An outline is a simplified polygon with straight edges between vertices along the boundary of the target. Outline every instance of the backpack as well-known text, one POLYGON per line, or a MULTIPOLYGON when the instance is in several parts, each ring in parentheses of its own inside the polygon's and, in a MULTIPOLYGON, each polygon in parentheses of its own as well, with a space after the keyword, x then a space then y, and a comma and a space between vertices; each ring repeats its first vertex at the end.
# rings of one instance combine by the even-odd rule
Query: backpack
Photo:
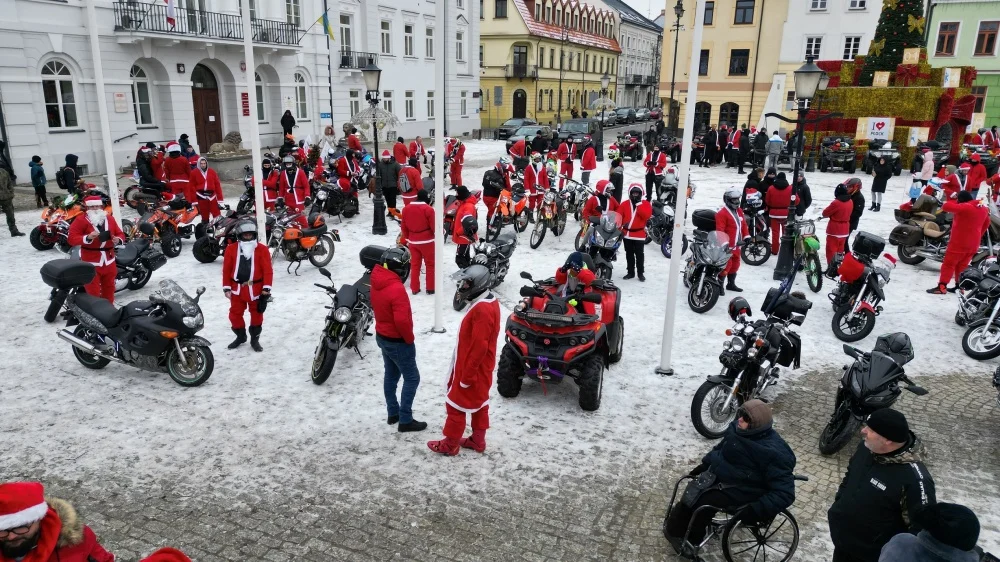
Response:
POLYGON ((65 167, 60 169, 56 176, 56 181, 57 185, 60 189, 68 191, 70 190, 70 186, 67 186, 65 182, 65 174, 66 170, 71 168, 65 167))
POLYGON ((401 193, 409 193, 413 188, 410 183, 408 177, 407 173, 400 173, 398 181, 398 188, 401 193))

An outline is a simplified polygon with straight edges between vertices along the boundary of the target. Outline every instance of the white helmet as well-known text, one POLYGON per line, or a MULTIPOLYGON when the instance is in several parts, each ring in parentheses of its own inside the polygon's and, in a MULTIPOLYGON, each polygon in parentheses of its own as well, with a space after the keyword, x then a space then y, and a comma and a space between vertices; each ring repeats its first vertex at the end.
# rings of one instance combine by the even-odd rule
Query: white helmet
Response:
POLYGON ((730 187, 732 188, 727 189, 724 195, 724 201, 727 207, 733 210, 735 210, 739 207, 742 195, 741 191, 734 187, 730 187))

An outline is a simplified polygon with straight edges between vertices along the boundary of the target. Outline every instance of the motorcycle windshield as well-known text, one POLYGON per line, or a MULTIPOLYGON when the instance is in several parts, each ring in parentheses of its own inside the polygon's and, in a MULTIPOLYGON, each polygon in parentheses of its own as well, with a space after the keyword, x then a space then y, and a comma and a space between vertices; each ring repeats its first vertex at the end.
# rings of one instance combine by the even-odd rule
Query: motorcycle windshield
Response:
POLYGON ((706 262, 719 267, 724 266, 729 260, 731 253, 729 247, 730 239, 726 233, 718 231, 713 231, 708 234, 705 244, 702 248, 702 256, 706 262))
POLYGON ((600 218, 600 225, 601 229, 607 232, 612 232, 621 229, 623 223, 621 215, 614 211, 605 211, 600 218))
POLYGON ((902 374, 902 368, 893 358, 886 354, 878 351, 873 351, 866 367, 855 371, 855 381, 852 381, 852 389, 858 396, 864 396, 876 392, 902 374))
POLYGON ((198 314, 200 310, 198 305, 177 283, 170 279, 160 280, 158 292, 162 298, 173 303, 179 304, 185 316, 194 316, 198 314))

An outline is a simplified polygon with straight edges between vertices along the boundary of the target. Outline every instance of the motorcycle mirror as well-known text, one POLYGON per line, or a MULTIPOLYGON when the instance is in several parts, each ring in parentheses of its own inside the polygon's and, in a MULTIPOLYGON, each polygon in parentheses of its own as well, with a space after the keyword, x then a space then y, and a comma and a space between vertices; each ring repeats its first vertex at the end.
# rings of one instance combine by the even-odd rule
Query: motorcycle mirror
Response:
POLYGON ((327 278, 332 280, 332 276, 330 272, 325 268, 320 267, 319 270, 320 274, 326 277, 327 278))
POLYGON ((806 317, 804 314, 792 313, 790 316, 790 323, 799 326, 803 324, 806 317))
POLYGON ((199 286, 196 290, 196 296, 199 296, 206 292, 206 287, 202 286, 199 286))
POLYGON ((843 349, 846 354, 856 359, 859 359, 860 350, 854 347, 847 344, 843 344, 843 349))
POLYGON ((520 272, 520 277, 527 280, 532 281, 533 281, 531 274, 525 271, 520 272))
POLYGON ((911 385, 904 387, 906 390, 911 392, 918 396, 923 396, 929 393, 928 391, 922 387, 914 385, 911 385))

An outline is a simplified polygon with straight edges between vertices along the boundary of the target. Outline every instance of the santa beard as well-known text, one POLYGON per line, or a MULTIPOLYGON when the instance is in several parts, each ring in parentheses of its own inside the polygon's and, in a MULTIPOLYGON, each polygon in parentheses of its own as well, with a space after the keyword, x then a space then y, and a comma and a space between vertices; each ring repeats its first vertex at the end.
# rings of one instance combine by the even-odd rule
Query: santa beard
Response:
POLYGON ((106 219, 107 213, 103 209, 97 210, 87 211, 87 216, 89 221, 96 227, 102 226, 106 219))
POLYGON ((0 543, 0 553, 4 558, 11 559, 16 559, 24 557, 37 547, 40 536, 40 530, 37 530, 33 536, 21 538, 15 541, 6 540, 0 543))

